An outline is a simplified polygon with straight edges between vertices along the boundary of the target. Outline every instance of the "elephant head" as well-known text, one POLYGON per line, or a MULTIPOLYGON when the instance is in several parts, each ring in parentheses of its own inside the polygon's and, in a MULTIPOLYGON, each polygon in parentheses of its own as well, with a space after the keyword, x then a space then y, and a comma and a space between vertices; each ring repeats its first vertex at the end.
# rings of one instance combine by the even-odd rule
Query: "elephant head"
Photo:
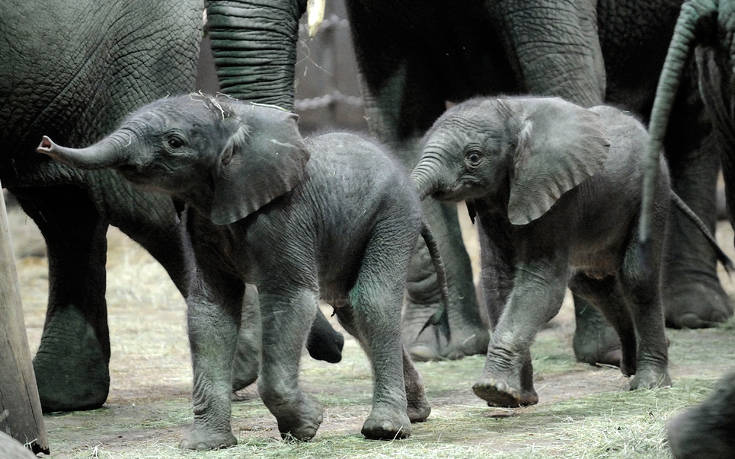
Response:
POLYGON ((602 169, 609 145, 596 113, 557 98, 523 98, 489 99, 482 98, 470 100, 455 106, 439 118, 424 138, 423 155, 411 174, 422 198, 428 195, 444 200, 486 199, 494 205, 501 206, 513 225, 522 225, 532 222, 546 213, 562 195, 602 169))
POLYGON ((118 129, 92 146, 80 149, 58 146, 45 135, 37 150, 69 165, 87 169, 113 168, 133 183, 173 195, 191 204, 216 224, 228 224, 246 217, 274 199, 291 190, 301 181, 309 156, 296 125, 296 115, 274 106, 240 102, 225 96, 215 97, 199 94, 190 94, 156 101, 141 108, 128 117, 118 129))

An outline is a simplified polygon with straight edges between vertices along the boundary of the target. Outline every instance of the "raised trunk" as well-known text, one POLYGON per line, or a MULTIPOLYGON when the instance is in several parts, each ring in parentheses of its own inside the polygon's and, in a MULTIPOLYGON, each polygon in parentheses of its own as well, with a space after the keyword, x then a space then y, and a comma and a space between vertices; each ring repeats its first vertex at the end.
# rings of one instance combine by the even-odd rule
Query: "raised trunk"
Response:
POLYGON ((299 20, 305 9, 306 0, 248 0, 224 2, 207 1, 207 14, 208 28, 221 91, 237 99, 273 104, 289 110, 293 110, 294 90, 294 70, 299 20))
POLYGON ((132 139, 126 138, 118 130, 93 145, 85 148, 70 148, 57 145, 48 137, 44 135, 41 142, 37 148, 37 151, 58 160, 73 166, 85 169, 98 169, 116 166, 125 162, 128 157, 128 147, 132 139))
POLYGON ((643 192, 639 234, 640 241, 646 243, 650 237, 650 224, 652 217, 655 186, 658 180, 659 156, 663 146, 670 113, 674 103, 684 68, 688 60, 695 38, 695 29, 701 18, 718 10, 715 2, 711 0, 703 0, 695 2, 689 2, 684 4, 677 22, 658 85, 649 125, 650 140, 644 164, 643 192))

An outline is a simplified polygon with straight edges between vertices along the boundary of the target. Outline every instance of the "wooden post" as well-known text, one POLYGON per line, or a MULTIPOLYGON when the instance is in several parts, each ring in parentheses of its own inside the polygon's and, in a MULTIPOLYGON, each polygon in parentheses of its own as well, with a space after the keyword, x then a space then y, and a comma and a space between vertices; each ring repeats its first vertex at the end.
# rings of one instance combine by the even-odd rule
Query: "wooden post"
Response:
POLYGON ((13 251, 11 247, 8 223, 4 200, 0 193, 0 430, 5 432, 20 442, 29 446, 35 452, 49 452, 47 437, 26 334, 13 251))

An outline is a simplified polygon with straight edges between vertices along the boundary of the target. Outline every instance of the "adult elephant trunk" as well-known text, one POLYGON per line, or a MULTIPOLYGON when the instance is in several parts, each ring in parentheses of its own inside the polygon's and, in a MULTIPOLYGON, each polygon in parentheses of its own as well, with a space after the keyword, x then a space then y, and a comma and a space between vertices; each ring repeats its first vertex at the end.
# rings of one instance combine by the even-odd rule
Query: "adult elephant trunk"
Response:
POLYGON ((120 133, 120 131, 116 131, 98 142, 86 148, 73 148, 65 147, 55 144, 48 136, 44 136, 36 151, 50 156, 72 166, 79 167, 85 169, 98 169, 116 166, 122 164, 128 159, 130 148, 131 139, 120 133))
POLYGON ((299 20, 306 7, 306 0, 253 0, 220 2, 211 0, 207 4, 207 23, 221 91, 237 99, 273 104, 289 110, 293 109, 294 93, 294 68, 296 57, 296 44, 298 37, 299 20))
POLYGON ((646 243, 650 238, 650 223, 652 218, 654 190, 658 178, 659 164, 659 156, 663 148, 667 125, 684 69, 689 59, 695 39, 695 30, 700 21, 704 18, 717 13, 717 0, 698 0, 683 4, 674 32, 659 80, 649 125, 650 140, 644 163, 644 170, 643 191, 639 235, 641 242, 646 243))

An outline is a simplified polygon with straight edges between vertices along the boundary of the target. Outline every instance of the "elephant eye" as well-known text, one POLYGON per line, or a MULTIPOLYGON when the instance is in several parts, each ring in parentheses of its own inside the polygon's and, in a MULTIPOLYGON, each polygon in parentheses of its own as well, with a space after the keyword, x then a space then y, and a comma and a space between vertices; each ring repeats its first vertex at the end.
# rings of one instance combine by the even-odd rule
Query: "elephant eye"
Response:
POLYGON ((481 160, 481 156, 479 151, 475 150, 469 150, 465 156, 466 160, 466 162, 471 166, 477 166, 480 162, 481 160))
POLYGON ((172 148, 178 148, 182 147, 184 143, 182 139, 176 136, 173 136, 167 139, 169 140, 167 141, 168 145, 172 148))

